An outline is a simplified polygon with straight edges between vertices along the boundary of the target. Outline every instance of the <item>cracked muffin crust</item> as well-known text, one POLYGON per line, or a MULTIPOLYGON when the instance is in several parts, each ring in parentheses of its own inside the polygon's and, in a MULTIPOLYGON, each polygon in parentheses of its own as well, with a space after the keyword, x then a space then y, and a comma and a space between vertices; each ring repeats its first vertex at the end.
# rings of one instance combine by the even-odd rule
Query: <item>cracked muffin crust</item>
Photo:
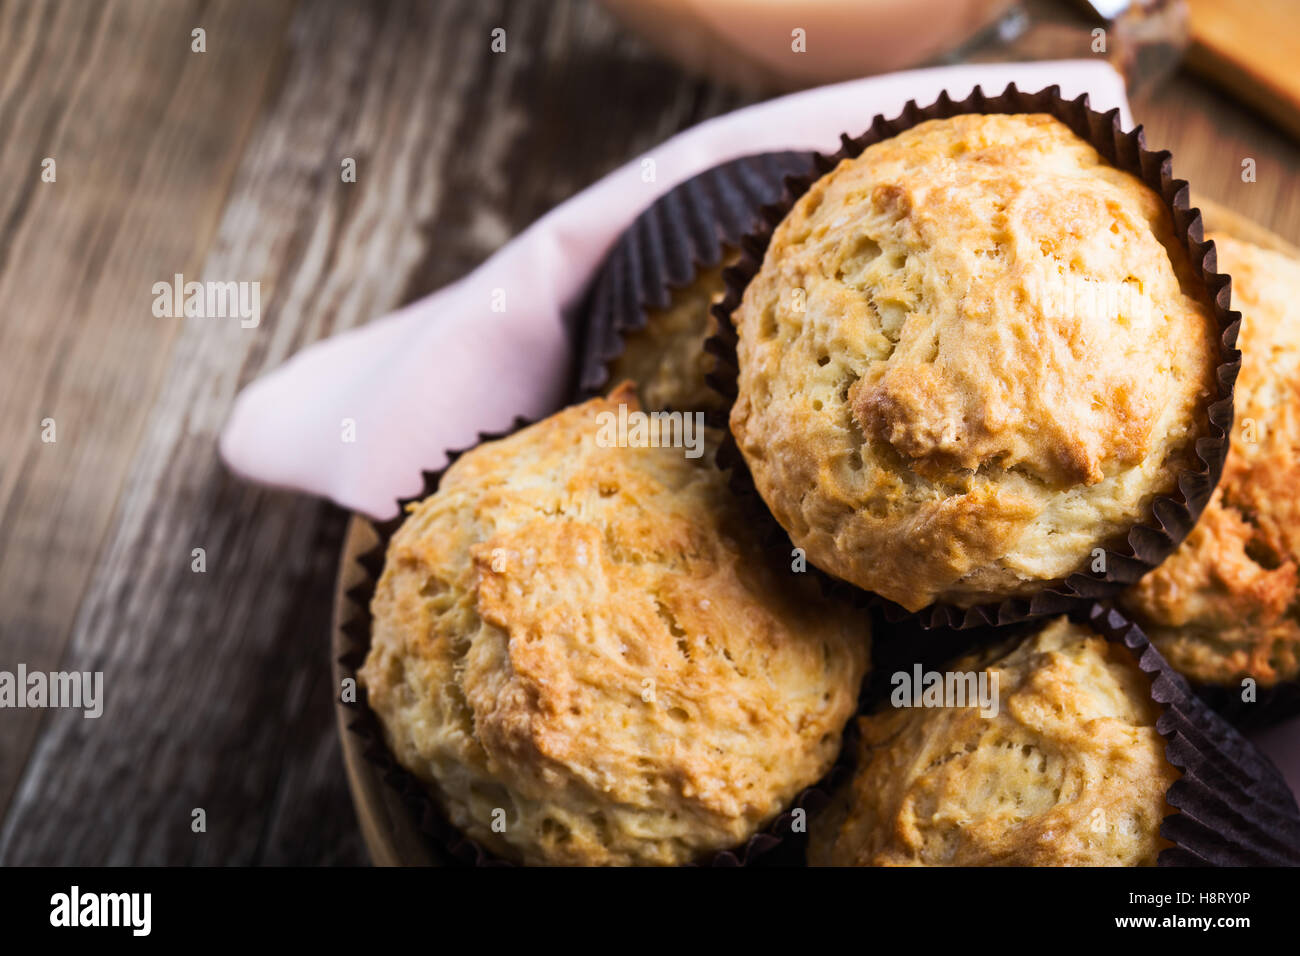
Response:
POLYGON ((1117 545, 1132 526, 1149 519, 1154 497, 1175 491, 1178 470, 1194 466, 1194 449, 1211 395, 1220 351, 1214 314, 1161 199, 1136 178, 1105 163, 1094 148, 1051 116, 996 114, 929 121, 871 147, 814 183, 777 227, 762 263, 732 316, 738 335, 739 390, 730 425, 760 493, 780 524, 821 569, 915 611, 938 600, 965 606, 1026 594, 1088 566, 1095 548, 1117 545))
POLYGON ((1234 432, 1222 479, 1200 520, 1176 552, 1123 596, 1122 603, 1174 667, 1203 684, 1229 684, 1250 676, 1265 686, 1300 677, 1300 591, 1296 579, 1300 562, 1300 308, 1300 261, 1240 240, 1215 235, 1220 269, 1233 276, 1233 301, 1243 315, 1239 343, 1244 358, 1236 387, 1234 432))
POLYGON ((813 865, 1093 866, 1152 865, 1167 844, 1158 834, 1161 820, 1172 811, 1164 796, 1179 774, 1165 759, 1165 742, 1154 729, 1160 710, 1150 697, 1150 684, 1127 649, 1061 617, 1012 649, 954 662, 948 669, 998 674, 998 715, 982 717, 977 706, 884 710, 858 720, 862 733, 856 774, 810 826, 809 862, 813 865))
POLYGON ((865 614, 823 600, 813 582, 768 564, 747 520, 737 512, 722 472, 673 448, 602 447, 597 441, 599 415, 625 404, 636 411, 636 394, 625 384, 609 396, 570 408, 521 431, 468 452, 447 470, 436 493, 415 505, 391 541, 372 605, 372 644, 360 676, 395 757, 427 785, 454 825, 498 855, 529 864, 680 864, 742 843, 831 767, 867 666, 869 625, 865 614))

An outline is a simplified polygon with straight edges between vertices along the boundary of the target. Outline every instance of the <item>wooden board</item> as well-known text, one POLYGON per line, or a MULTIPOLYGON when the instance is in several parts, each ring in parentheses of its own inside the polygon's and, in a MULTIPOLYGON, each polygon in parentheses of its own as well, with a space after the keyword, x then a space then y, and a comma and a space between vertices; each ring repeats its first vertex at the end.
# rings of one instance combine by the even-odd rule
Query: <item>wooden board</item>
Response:
MULTIPOLYGON (((0 635, 5 661, 22 661, 32 670, 54 670, 62 660, 81 601, 98 567, 116 504, 181 328, 179 321, 153 316, 151 285, 167 276, 200 272, 249 134, 261 108, 291 6, 284 2, 144 5, 120 1, 100 4, 11 3, 0 7, 0 179, 11 185, 0 196, 0 485, 0 635), (191 50, 191 30, 201 25, 209 34, 206 53, 191 50), (55 442, 43 442, 41 422, 53 419, 55 442), (45 158, 53 159, 54 182, 40 179, 45 158)), ((41 710, 6 711, 0 742, 0 816, 4 813, 43 718, 41 710)))
POLYGON ((1192 66, 1288 130, 1293 136, 1300 137, 1300 5, 1293 0, 1188 0, 1191 38, 1188 56, 1192 66))
MULTIPOLYGON (((350 790, 367 848, 374 864, 388 866, 433 865, 426 845, 409 812, 370 762, 365 758, 360 738, 346 728, 353 717, 352 712, 336 699, 335 710, 350 790)), ((337 661, 357 647, 343 630, 356 610, 345 594, 366 576, 356 560, 374 547, 378 539, 371 522, 363 517, 353 515, 342 547, 336 584, 331 644, 335 686, 340 686, 346 671, 337 661)), ((1213 201, 1200 201, 1200 206, 1208 230, 1220 232, 1299 257, 1300 251, 1285 240, 1249 219, 1213 201)))

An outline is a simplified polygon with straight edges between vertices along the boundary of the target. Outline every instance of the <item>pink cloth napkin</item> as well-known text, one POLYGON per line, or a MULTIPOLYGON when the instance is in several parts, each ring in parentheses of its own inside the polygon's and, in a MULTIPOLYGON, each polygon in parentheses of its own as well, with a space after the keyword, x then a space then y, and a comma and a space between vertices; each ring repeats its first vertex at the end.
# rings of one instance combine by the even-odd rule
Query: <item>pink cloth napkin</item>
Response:
MULTIPOLYGON (((310 346, 241 391, 220 440, 220 453, 231 470, 247 479, 327 497, 342 506, 381 519, 396 515, 396 500, 416 494, 422 487, 421 471, 443 467, 446 450, 471 446, 481 431, 504 430, 516 416, 540 417, 558 408, 565 396, 570 358, 561 316, 582 292, 605 253, 635 216, 674 185, 718 163, 747 154, 788 149, 835 151, 841 132, 860 133, 876 114, 896 115, 910 98, 925 106, 945 90, 960 100, 978 84, 988 93, 999 93, 1009 81, 1030 92, 1057 83, 1067 99, 1088 92, 1094 109, 1120 108, 1125 129, 1132 124, 1122 79, 1105 61, 1081 60, 1019 64, 967 65, 892 74, 823 87, 764 102, 700 124, 636 158, 548 213, 463 279, 368 325, 310 346), (645 160, 654 160, 654 181, 644 181, 645 160)), ((1300 718, 1253 737, 1300 793, 1300 718)))

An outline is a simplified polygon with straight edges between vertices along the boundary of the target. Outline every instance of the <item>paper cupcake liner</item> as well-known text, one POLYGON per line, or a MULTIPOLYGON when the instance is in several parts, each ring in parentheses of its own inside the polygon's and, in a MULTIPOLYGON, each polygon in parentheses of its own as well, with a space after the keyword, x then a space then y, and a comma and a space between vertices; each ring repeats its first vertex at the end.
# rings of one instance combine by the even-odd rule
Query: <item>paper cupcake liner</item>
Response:
POLYGON ((1183 774, 1166 795, 1168 802, 1180 812, 1165 819, 1160 832, 1176 846, 1161 853, 1161 865, 1207 865, 1230 866, 1273 865, 1300 866, 1300 809, 1279 770, 1236 729, 1193 693, 1186 680, 1169 664, 1136 624, 1110 604, 1097 602, 1088 610, 1087 621, 1098 633, 1129 648, 1152 681, 1152 699, 1166 708, 1156 727, 1167 742, 1166 757, 1183 774))
MULTIPOLYGON (((370 604, 383 568, 389 542, 406 518, 406 507, 435 493, 446 469, 470 449, 448 452, 448 464, 441 470, 423 472, 423 488, 416 496, 400 500, 398 516, 381 523, 371 523, 379 539, 375 546, 355 559, 365 576, 344 595, 351 606, 344 632, 352 647, 337 659, 343 676, 356 680, 357 701, 341 703, 355 715, 347 729, 362 741, 364 757, 378 769, 384 781, 403 801, 438 864, 452 866, 515 866, 463 834, 449 821, 421 781, 398 762, 385 741, 380 721, 368 705, 367 693, 356 676, 370 648, 372 622, 370 604)), ((723 867, 789 864, 792 859, 802 859, 801 841, 807 836, 793 832, 794 812, 801 809, 809 820, 829 801, 829 794, 849 770, 850 719, 837 761, 821 780, 801 791, 785 810, 739 847, 718 851, 695 865, 723 867)), ((506 437, 534 422, 518 417, 507 432, 480 433, 478 444, 506 437)))
POLYGON ((774 152, 739 158, 712 168, 676 186, 647 208, 618 239, 601 266, 580 312, 579 362, 575 398, 580 401, 600 393, 609 382, 609 365, 624 352, 624 336, 645 327, 648 311, 668 308, 673 290, 687 286, 701 271, 720 265, 727 248, 738 248, 741 238, 762 224, 758 212, 764 204, 780 200, 786 177, 806 174, 811 167, 813 154, 805 152, 774 152))
MULTIPOLYGON (((1219 479, 1227 452, 1233 412, 1233 391, 1241 356, 1235 347, 1241 315, 1230 310, 1230 277, 1218 273, 1213 243, 1204 241, 1200 211, 1189 206, 1187 182, 1172 177, 1170 152, 1147 150, 1141 126, 1128 133, 1121 131, 1118 110, 1101 113, 1089 109, 1087 94, 1071 101, 1062 99, 1056 85, 1034 93, 1023 93, 1012 83, 1000 95, 988 96, 978 87, 959 103, 943 93, 935 103, 923 109, 910 100, 898 118, 875 117, 868 131, 857 137, 841 136, 842 148, 831 156, 816 154, 811 175, 790 178, 781 200, 762 209, 764 225, 741 240, 741 261, 724 272, 726 296, 712 311, 721 328, 706 345, 717 361, 710 383, 726 402, 735 404, 738 377, 737 336, 730 318, 751 278, 757 273, 776 226, 815 180, 834 169, 841 160, 858 156, 870 146, 926 121, 970 113, 1048 113, 1065 123, 1113 165, 1138 177, 1161 197, 1172 214, 1173 223, 1210 295, 1223 351, 1216 375, 1217 391, 1205 412, 1204 433, 1194 446, 1199 465, 1178 472, 1176 494, 1155 498, 1151 519, 1130 529, 1123 549, 1107 548, 1105 575, 1076 572, 1062 580, 1046 582, 1032 595, 965 607, 941 601, 913 614, 882 598, 875 598, 890 622, 915 616, 927 627, 965 628, 1007 624, 1062 613, 1114 595, 1164 560, 1191 530, 1219 479)), ((728 430, 718 459, 738 476, 737 488, 761 502, 746 464, 728 430)))
MULTIPOLYGON (((1300 866, 1300 809, 1279 770, 1223 717, 1210 709, 1163 657, 1134 622, 1107 602, 1092 602, 1086 607, 1075 607, 1068 616, 1111 641, 1125 645, 1151 680, 1151 698, 1164 709, 1155 727, 1166 742, 1166 758, 1181 774, 1165 797, 1178 812, 1164 818, 1160 834, 1175 845, 1162 851, 1157 860, 1161 866, 1300 866)), ((883 629, 873 644, 873 681, 864 695, 868 710, 888 701, 888 674, 916 663, 938 668, 967 652, 1034 631, 1043 621, 1024 621, 1008 628, 922 630, 920 622, 912 618, 883 629)))

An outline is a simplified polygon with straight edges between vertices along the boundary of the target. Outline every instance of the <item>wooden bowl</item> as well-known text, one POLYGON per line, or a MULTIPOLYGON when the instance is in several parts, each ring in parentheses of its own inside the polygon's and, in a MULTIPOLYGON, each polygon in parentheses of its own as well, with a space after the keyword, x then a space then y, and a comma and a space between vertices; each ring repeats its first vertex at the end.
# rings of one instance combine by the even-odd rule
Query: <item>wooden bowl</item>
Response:
MULTIPOLYGON (((420 832, 405 805, 385 782, 375 766, 365 758, 361 739, 347 728, 356 716, 335 696, 338 727, 349 785, 366 845, 375 866, 418 866, 437 865, 427 846, 426 837, 420 832)), ((355 642, 343 630, 357 611, 345 594, 365 577, 357 559, 376 545, 378 538, 371 521, 355 514, 350 520, 342 548, 335 590, 331 648, 335 688, 351 673, 339 663, 339 659, 356 648, 355 642)), ((1300 250, 1257 223, 1213 202, 1197 201, 1209 229, 1299 258, 1300 250)))
POLYGON ((365 842, 373 863, 378 866, 418 866, 437 865, 427 847, 426 838, 419 830, 410 812, 397 794, 385 782, 378 770, 365 756, 363 742, 347 728, 356 718, 355 713, 342 703, 340 690, 344 678, 353 674, 339 662, 341 657, 357 649, 357 644, 343 629, 359 612, 346 593, 365 578, 365 572, 356 560, 377 545, 378 537, 370 521, 354 514, 348 524, 341 553, 334 598, 331 649, 337 723, 350 790, 365 842))

